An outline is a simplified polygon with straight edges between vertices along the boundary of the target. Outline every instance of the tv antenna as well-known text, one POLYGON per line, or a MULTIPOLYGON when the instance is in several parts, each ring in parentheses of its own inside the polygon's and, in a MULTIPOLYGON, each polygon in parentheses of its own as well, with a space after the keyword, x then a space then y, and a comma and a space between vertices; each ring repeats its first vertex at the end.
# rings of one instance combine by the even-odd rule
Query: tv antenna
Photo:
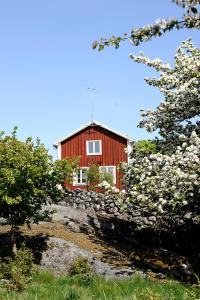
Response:
MULTIPOLYGON (((91 97, 91 121, 94 121, 94 99, 95 98, 91 97)), ((91 93, 96 91, 96 88, 90 87, 89 86, 87 90, 89 90, 87 91, 91 93)))

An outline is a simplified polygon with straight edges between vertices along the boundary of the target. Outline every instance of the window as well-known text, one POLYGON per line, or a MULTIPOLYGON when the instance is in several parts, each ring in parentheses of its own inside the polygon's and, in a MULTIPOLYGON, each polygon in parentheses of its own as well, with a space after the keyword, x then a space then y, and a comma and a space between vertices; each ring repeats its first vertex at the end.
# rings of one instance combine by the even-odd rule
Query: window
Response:
POLYGON ((77 173, 75 174, 74 178, 73 185, 86 185, 87 183, 87 178, 86 171, 87 173, 87 168, 81 168, 83 169, 79 169, 77 173))
POLYGON ((93 140, 89 141, 86 141, 86 145, 87 155, 101 155, 102 153, 102 145, 101 140, 93 140))
POLYGON ((116 184, 116 167, 114 166, 100 166, 99 169, 101 173, 108 173, 112 174, 113 178, 113 183, 116 184))

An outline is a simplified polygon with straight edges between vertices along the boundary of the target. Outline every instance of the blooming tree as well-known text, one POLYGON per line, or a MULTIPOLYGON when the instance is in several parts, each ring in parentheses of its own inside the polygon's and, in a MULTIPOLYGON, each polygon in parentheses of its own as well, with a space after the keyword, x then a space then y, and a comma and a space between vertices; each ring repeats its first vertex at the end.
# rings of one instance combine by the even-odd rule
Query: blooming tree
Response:
MULTIPOLYGON (((191 40, 188 39, 181 44, 176 53, 173 67, 157 58, 153 60, 147 57, 142 53, 138 56, 131 54, 130 58, 136 62, 145 64, 153 68, 160 73, 160 78, 147 78, 145 79, 148 84, 157 88, 163 95, 163 99, 154 112, 151 110, 142 110, 141 113, 142 118, 138 126, 145 129, 150 132, 155 131, 159 132, 161 139, 151 142, 147 141, 137 145, 133 151, 130 164, 122 164, 121 167, 124 173, 124 182, 126 193, 125 198, 130 202, 134 203, 156 214, 169 217, 186 214, 188 211, 196 216, 200 213, 199 205, 200 193, 200 122, 199 118, 200 114, 200 49, 194 46, 191 40)), ((129 40, 132 45, 136 46, 155 37, 159 37, 172 30, 187 29, 200 29, 200 0, 171 0, 177 5, 183 8, 184 12, 181 19, 174 18, 164 19, 158 19, 154 24, 144 26, 141 28, 133 28, 130 34, 125 33, 124 36, 113 36, 109 39, 102 39, 93 43, 93 49, 103 50, 107 46, 119 47, 122 41, 129 40)))
POLYGON ((185 11, 182 17, 180 20, 174 17, 167 19, 159 19, 153 24, 144 26, 141 28, 133 28, 130 34, 125 33, 122 37, 113 35, 110 39, 102 38, 101 37, 100 41, 95 41, 93 44, 93 49, 98 49, 99 51, 103 50, 107 46, 114 46, 115 48, 119 48, 121 42, 124 41, 129 40, 132 45, 137 46, 141 43, 150 40, 154 37, 158 37, 163 35, 168 32, 174 29, 180 30, 181 29, 191 29, 193 28, 200 29, 200 17, 199 8, 200 0, 171 0, 178 5, 182 7, 185 11))
POLYGON ((154 68, 161 73, 160 78, 145 78, 146 82, 150 85, 158 88, 164 97, 160 104, 155 111, 148 110, 146 111, 141 110, 142 119, 139 123, 139 127, 145 128, 150 132, 154 131, 158 129, 161 136, 166 139, 171 139, 173 136, 173 143, 175 137, 179 138, 183 134, 190 135, 193 130, 199 131, 200 97, 200 49, 193 46, 192 41, 189 39, 183 42, 177 50, 175 57, 174 67, 172 69, 169 64, 164 63, 159 59, 151 60, 142 53, 138 56, 130 55, 133 60, 139 63, 143 63, 154 68))
POLYGON ((193 211, 200 213, 199 201, 200 197, 200 191, 199 187, 200 183, 200 139, 194 131, 187 142, 183 142, 181 146, 178 146, 174 154, 170 155, 158 153, 143 157, 141 159, 133 158, 131 164, 128 166, 124 165, 125 175, 125 179, 127 183, 127 193, 129 197, 129 201, 146 206, 151 210, 162 214, 165 213, 179 213, 180 210, 188 208, 193 211))
POLYGON ((200 213, 199 201, 200 197, 200 138, 199 131, 200 99, 200 49, 193 46, 191 40, 187 40, 181 44, 177 51, 173 68, 168 64, 163 63, 160 59, 152 60, 142 54, 139 56, 130 55, 132 59, 137 62, 142 63, 154 68, 161 73, 159 78, 147 78, 145 82, 158 88, 163 94, 164 98, 155 111, 147 110, 142 112, 142 119, 138 125, 145 128, 149 131, 154 131, 158 129, 162 138, 161 151, 157 153, 151 153, 141 156, 136 155, 132 159, 130 165, 124 165, 124 171, 125 175, 124 180, 129 201, 145 206, 159 214, 180 214, 189 211, 196 214, 200 213))

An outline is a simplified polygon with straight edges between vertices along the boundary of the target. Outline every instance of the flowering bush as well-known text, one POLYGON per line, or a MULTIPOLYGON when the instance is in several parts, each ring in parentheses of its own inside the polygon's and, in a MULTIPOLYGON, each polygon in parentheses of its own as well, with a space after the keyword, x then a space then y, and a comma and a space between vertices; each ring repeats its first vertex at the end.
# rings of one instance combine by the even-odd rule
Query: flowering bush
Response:
POLYGON ((133 158, 130 165, 123 165, 125 173, 124 179, 127 185, 127 191, 129 198, 135 203, 147 206, 150 210, 154 210, 159 213, 178 212, 184 208, 200 211, 198 203, 200 196, 200 191, 199 187, 200 183, 200 139, 194 131, 187 142, 182 142, 182 146, 178 146, 174 154, 170 155, 158 153, 139 158, 133 158))
POLYGON ((110 193, 119 193, 119 189, 118 189, 112 184, 105 180, 104 180, 98 184, 98 186, 103 192, 110 193))
POLYGON ((137 147, 129 165, 123 164, 122 167, 124 174, 124 182, 127 192, 128 200, 147 207, 150 211, 154 211, 159 214, 170 216, 174 215, 180 215, 188 211, 200 214, 199 204, 200 194, 200 138, 199 134, 200 94, 200 49, 194 47, 190 39, 181 44, 177 51, 175 58, 175 63, 172 69, 169 64, 165 64, 159 59, 151 60, 143 55, 137 56, 130 55, 137 62, 143 63, 154 68, 162 73, 159 78, 146 79, 147 84, 158 87, 165 97, 155 111, 148 110, 146 111, 142 110, 142 119, 138 126, 143 127, 150 131, 158 130, 163 139, 157 142, 160 147, 153 148, 153 152, 146 151, 144 155, 138 155, 137 147))
POLYGON ((200 112, 200 93, 199 95, 200 87, 200 49, 193 46, 192 42, 189 38, 181 44, 176 53, 174 68, 171 68, 169 64, 165 64, 159 59, 151 60, 142 54, 139 56, 129 55, 133 60, 137 62, 146 64, 147 66, 154 67, 156 70, 161 72, 161 76, 158 78, 144 78, 148 84, 158 88, 164 95, 164 99, 153 113, 151 110, 141 111, 142 119, 139 124, 139 126, 145 128, 150 132, 158 129, 161 136, 165 138, 177 137, 181 134, 185 134, 190 135, 194 129, 199 131, 199 118, 197 118, 200 112), (191 122, 193 117, 196 117, 195 122, 191 122))

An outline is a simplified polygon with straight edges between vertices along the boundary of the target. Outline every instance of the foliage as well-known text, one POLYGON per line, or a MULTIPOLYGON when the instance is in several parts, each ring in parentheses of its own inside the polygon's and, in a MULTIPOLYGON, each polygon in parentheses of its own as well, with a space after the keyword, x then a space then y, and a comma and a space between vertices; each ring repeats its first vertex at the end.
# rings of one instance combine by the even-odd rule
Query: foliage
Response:
POLYGON ((149 211, 153 210, 160 214, 172 217, 178 215, 179 217, 189 211, 196 217, 200 213, 199 206, 200 192, 199 188, 200 180, 199 174, 200 164, 199 111, 200 97, 199 89, 200 77, 200 50, 194 47, 191 41, 189 40, 182 43, 178 49, 175 58, 175 63, 173 68, 159 60, 152 61, 143 55, 138 57, 132 56, 135 61, 144 63, 149 66, 152 66, 161 73, 159 78, 146 79, 147 83, 156 87, 163 93, 164 99, 160 104, 155 111, 148 110, 141 113, 143 118, 138 125, 145 128, 149 131, 154 131, 158 129, 160 134, 163 138, 163 146, 162 153, 147 154, 143 157, 133 157, 131 164, 125 167, 125 180, 129 199, 134 202, 148 207, 149 211))
POLYGON ((176 213, 178 209, 183 213, 188 209, 197 213, 200 213, 198 204, 199 198, 199 189, 200 179, 199 175, 200 161, 200 138, 193 132, 187 144, 183 142, 182 147, 178 145, 176 152, 171 155, 164 155, 159 153, 150 155, 149 157, 145 156, 140 159, 132 159, 131 165, 126 168, 126 173, 125 177, 128 182, 128 192, 133 202, 135 202, 147 205, 151 210, 154 209, 161 213, 167 212, 176 213))
MULTIPOLYGON (((200 181, 199 173, 200 167, 199 161, 200 157, 199 146, 200 122, 199 118, 200 112, 200 49, 194 46, 191 40, 189 39, 182 43, 176 52, 175 59, 173 67, 157 58, 153 60, 147 57, 142 53, 138 56, 131 54, 130 58, 136 62, 141 63, 153 68, 160 73, 160 78, 145 78, 146 82, 151 86, 157 87, 163 95, 163 99, 155 111, 149 110, 141 110, 141 119, 138 126, 145 129, 150 132, 154 131, 158 131, 162 139, 156 141, 155 145, 148 149, 150 145, 146 142, 141 144, 137 143, 133 149, 132 160, 129 165, 123 164, 121 166, 125 174, 124 179, 127 201, 131 201, 140 205, 150 212, 153 210, 154 214, 166 216, 172 220, 180 217, 189 212, 192 217, 196 220, 200 220, 199 216, 200 212, 199 207, 200 191, 199 187, 200 181)), ((161 36, 174 29, 200 29, 200 0, 173 0, 173 2, 184 9, 184 11, 181 21, 174 17, 168 20, 162 19, 157 20, 154 24, 145 26, 141 28, 132 29, 131 34, 126 34, 122 37, 118 37, 114 36, 109 39, 102 39, 93 43, 93 49, 98 48, 100 52, 107 46, 114 45, 117 49, 120 45, 121 41, 129 40, 132 45, 136 46, 145 41, 151 40, 152 38, 161 36)))
POLYGON ((159 59, 151 60, 142 54, 138 56, 131 55, 131 58, 138 63, 142 63, 154 68, 161 73, 159 78, 144 78, 149 85, 156 87, 162 93, 164 98, 156 109, 153 113, 150 109, 146 111, 141 110, 142 119, 139 123, 139 127, 145 128, 150 132, 159 129, 159 133, 163 138, 168 139, 178 137, 182 134, 190 135, 193 130, 199 131, 199 118, 200 110, 199 106, 200 98, 199 92, 200 80, 200 49, 193 45, 190 39, 189 39, 181 43, 176 52, 173 69, 169 64, 165 64, 159 59))
POLYGON ((162 300, 162 296, 158 293, 155 292, 149 288, 147 288, 139 291, 139 295, 140 299, 151 300, 162 300))
POLYGON ((119 280, 107 280, 101 277, 94 276, 94 280, 93 285, 88 286, 77 284, 77 277, 61 276, 63 277, 53 276, 53 273, 46 272, 36 274, 29 285, 27 285, 26 290, 19 293, 11 292, 13 291, 7 292, 0 288, 0 299, 3 300, 33 300, 37 299, 44 300, 54 300, 79 299, 83 300, 102 299, 111 300, 115 299, 124 300, 148 300, 155 295, 164 300, 179 299, 192 300, 199 299, 199 290, 191 287, 192 286, 185 286, 177 282, 165 280, 166 281, 153 281, 136 276, 119 280))
POLYGON ((52 158, 48 153, 43 144, 41 144, 39 139, 34 143, 30 137, 24 142, 17 139, 16 134, 16 127, 10 136, 5 136, 3 131, 0 136, 0 217, 5 217, 10 225, 11 225, 13 234, 22 225, 26 223, 28 226, 32 223, 37 223, 50 217, 50 211, 46 209, 41 209, 47 204, 59 200, 62 196, 63 191, 60 185, 64 183, 65 180, 72 180, 72 174, 76 167, 76 160, 65 160, 53 162, 52 158))
POLYGON ((123 36, 117 36, 113 35, 110 39, 101 38, 100 41, 95 41, 92 46, 94 50, 96 47, 99 51, 103 50, 107 46, 114 46, 116 49, 119 48, 121 42, 124 41, 129 40, 132 45, 137 46, 141 43, 151 40, 154 37, 158 37, 163 35, 166 33, 171 31, 175 29, 179 30, 182 29, 191 29, 193 28, 200 29, 200 15, 199 8, 200 0, 171 0, 174 2, 185 10, 185 12, 180 20, 174 17, 167 19, 159 19, 153 24, 144 26, 140 28, 133 28, 130 34, 125 33, 123 36))
POLYGON ((68 271, 69 275, 73 276, 74 275, 88 275, 93 273, 93 269, 91 263, 87 257, 77 256, 71 264, 68 271))
POLYGON ((80 299, 79 293, 75 290, 76 289, 71 288, 67 291, 67 294, 65 298, 65 300, 76 300, 80 299))
POLYGON ((114 179, 112 174, 105 172, 101 172, 98 165, 96 164, 91 164, 86 173, 87 179, 87 186, 89 190, 95 190, 99 188, 104 192, 109 189, 109 190, 113 190, 114 188, 114 179))
POLYGON ((150 154, 154 154, 158 152, 157 146, 155 141, 149 140, 140 140, 142 141, 135 142, 133 145, 132 153, 129 155, 134 158, 142 156, 143 157, 150 154))
POLYGON ((114 179, 112 174, 110 173, 101 173, 100 176, 100 182, 106 181, 110 186, 113 186, 114 184, 114 179))
POLYGON ((17 253, 10 257, 4 262, 3 261, 0 265, 0 279, 8 280, 7 284, 7 288, 13 290, 18 290, 16 291, 22 290, 25 286, 30 280, 35 272, 36 272, 36 268, 33 263, 33 257, 32 252, 28 249, 24 248, 20 248, 17 253))
POLYGON ((87 186, 89 190, 93 190, 96 189, 100 181, 100 177, 99 166, 96 164, 91 164, 87 170, 86 174, 87 178, 87 186))

